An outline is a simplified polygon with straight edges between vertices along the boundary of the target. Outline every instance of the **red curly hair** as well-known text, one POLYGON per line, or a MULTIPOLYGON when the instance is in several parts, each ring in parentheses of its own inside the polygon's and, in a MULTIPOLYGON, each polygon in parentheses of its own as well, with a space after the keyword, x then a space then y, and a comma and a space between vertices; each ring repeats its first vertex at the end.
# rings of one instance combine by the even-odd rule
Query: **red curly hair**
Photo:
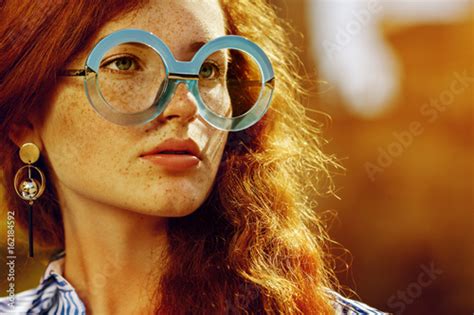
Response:
MULTIPOLYGON (((262 119, 251 128, 230 134, 211 194, 201 206, 189 216, 169 219, 168 229, 169 253, 164 261, 165 271, 156 286, 156 313, 175 314, 231 314, 235 313, 304 314, 334 314, 331 299, 325 288, 335 288, 337 282, 324 249, 329 239, 310 197, 332 189, 329 169, 338 166, 334 159, 321 151, 322 140, 319 128, 306 114, 300 99, 304 92, 297 69, 297 59, 288 37, 285 23, 278 18, 273 8, 263 0, 220 0, 226 20, 228 33, 242 35, 254 41, 266 51, 274 65, 277 85, 271 107, 262 119)), ((2 171, 7 207, 16 210, 18 225, 27 227, 27 206, 17 197, 12 184, 15 172, 23 165, 17 155, 18 147, 8 138, 10 128, 24 119, 25 113, 35 112, 40 115, 48 103, 48 97, 55 89, 56 75, 73 57, 91 44, 91 39, 106 22, 143 4, 140 0, 93 0, 59 1, 46 0, 29 2, 3 1, 0 26, 1 52, 0 74, 2 85, 0 92, 0 167, 2 171)), ((64 232, 60 205, 57 200, 54 184, 50 181, 44 194, 35 204, 35 238, 39 245, 57 248, 64 247, 64 232)), ((37 163, 49 179, 47 155, 37 163)))

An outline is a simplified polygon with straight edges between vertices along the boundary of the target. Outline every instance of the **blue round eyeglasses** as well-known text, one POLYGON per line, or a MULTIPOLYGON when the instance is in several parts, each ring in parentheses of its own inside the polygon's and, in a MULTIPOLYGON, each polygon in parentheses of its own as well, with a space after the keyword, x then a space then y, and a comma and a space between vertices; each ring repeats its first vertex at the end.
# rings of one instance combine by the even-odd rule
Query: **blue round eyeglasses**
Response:
POLYGON ((166 44, 161 39, 149 32, 137 29, 123 29, 115 32, 101 39, 94 47, 87 58, 84 69, 70 69, 62 71, 60 75, 71 76, 84 76, 84 85, 86 94, 90 103, 96 112, 109 121, 121 125, 134 125, 146 123, 154 119, 162 113, 171 99, 178 85, 184 83, 195 98, 199 114, 213 127, 226 131, 239 131, 247 128, 259 121, 266 112, 270 104, 275 82, 273 69, 269 58, 257 44, 241 36, 229 35, 216 38, 202 45, 189 62, 177 61, 166 44))

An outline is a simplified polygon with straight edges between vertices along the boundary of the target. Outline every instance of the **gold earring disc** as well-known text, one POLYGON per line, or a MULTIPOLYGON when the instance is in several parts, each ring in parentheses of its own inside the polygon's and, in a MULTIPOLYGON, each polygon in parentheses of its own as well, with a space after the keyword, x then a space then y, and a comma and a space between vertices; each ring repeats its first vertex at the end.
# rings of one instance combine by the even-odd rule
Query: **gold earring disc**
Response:
POLYGON ((21 148, 19 153, 20 157, 20 158, 24 163, 29 164, 35 163, 39 158, 40 154, 39 148, 33 143, 24 143, 21 148))

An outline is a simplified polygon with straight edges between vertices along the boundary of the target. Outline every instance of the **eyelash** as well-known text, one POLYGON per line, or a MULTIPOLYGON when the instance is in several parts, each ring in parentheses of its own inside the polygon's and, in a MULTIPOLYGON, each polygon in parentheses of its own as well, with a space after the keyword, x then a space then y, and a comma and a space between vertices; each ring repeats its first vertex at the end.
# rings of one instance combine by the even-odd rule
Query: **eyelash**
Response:
POLYGON ((225 66, 221 64, 211 60, 208 60, 203 63, 203 64, 208 63, 216 67, 216 68, 218 72, 217 78, 214 79, 217 79, 223 77, 224 73, 225 75, 226 68, 225 66))
MULTIPOLYGON (((138 63, 138 58, 135 57, 131 55, 123 54, 122 55, 112 56, 107 60, 104 61, 100 67, 104 68, 122 58, 130 58, 135 64, 137 68, 138 69, 130 70, 120 70, 107 68, 108 71, 117 72, 121 72, 134 71, 141 70, 141 67, 139 61, 138 63)), ((214 66, 218 72, 218 74, 215 79, 221 78, 225 74, 226 68, 225 66, 220 63, 210 60, 204 62, 208 63, 214 66)))
POLYGON ((129 70, 120 70, 107 68, 108 71, 116 72, 120 72, 122 73, 125 71, 138 71, 142 69, 138 60, 139 59, 134 56, 125 54, 121 54, 123 55, 112 56, 108 59, 103 62, 100 67, 103 68, 104 68, 116 61, 121 59, 124 58, 129 58, 134 62, 137 69, 129 70))

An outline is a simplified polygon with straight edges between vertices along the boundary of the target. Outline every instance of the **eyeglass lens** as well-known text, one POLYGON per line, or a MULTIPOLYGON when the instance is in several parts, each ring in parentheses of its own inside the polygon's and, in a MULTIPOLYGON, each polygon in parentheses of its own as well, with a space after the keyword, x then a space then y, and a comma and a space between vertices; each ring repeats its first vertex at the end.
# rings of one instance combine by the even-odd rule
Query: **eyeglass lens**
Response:
MULTIPOLYGON (((122 113, 130 114, 142 112, 157 103, 165 88, 167 79, 165 65, 160 55, 153 49, 145 44, 137 43, 124 43, 114 47, 105 53, 100 63, 100 68, 98 74, 98 84, 102 96, 113 110, 122 113)), ((208 56, 202 64, 199 71, 198 88, 199 94, 205 106, 211 111, 218 115, 226 117, 236 117, 246 113, 255 105, 260 95, 262 84, 262 78, 259 67, 253 58, 246 53, 239 50, 229 49, 221 49, 208 56)))

